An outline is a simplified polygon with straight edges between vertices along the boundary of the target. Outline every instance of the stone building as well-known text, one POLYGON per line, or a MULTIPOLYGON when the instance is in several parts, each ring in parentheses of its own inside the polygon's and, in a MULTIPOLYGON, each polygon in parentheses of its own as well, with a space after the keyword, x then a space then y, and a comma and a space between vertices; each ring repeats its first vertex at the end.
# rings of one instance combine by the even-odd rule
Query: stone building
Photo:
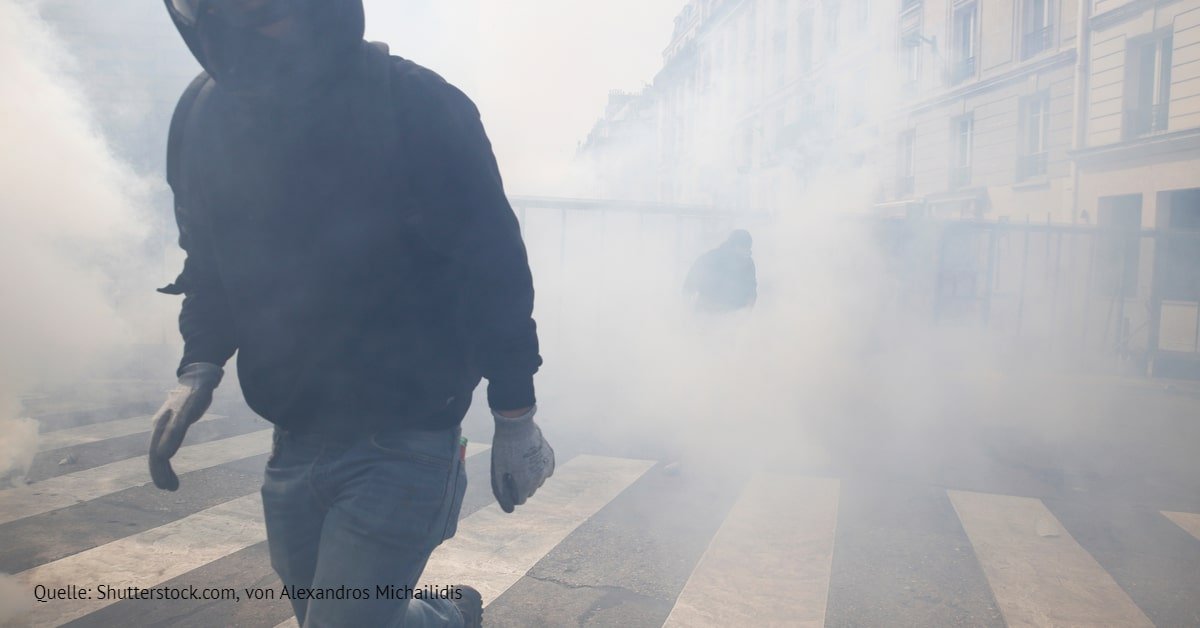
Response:
POLYGON ((967 316, 1036 343, 1100 347, 1153 372, 1200 372, 1200 0, 693 0, 680 13, 660 71, 645 91, 625 98, 620 111, 639 111, 638 150, 624 151, 611 141, 597 142, 615 119, 607 115, 579 152, 582 159, 625 161, 596 168, 596 196, 776 212, 807 211, 794 205, 823 173, 856 169, 872 189, 833 209, 883 218, 903 217, 956 223, 955 239, 943 240, 929 288, 936 316, 967 316))
MULTIPOLYGON (((581 149, 580 156, 602 164, 597 148, 622 157, 642 176, 634 191, 623 189, 628 181, 612 175, 595 190, 603 195, 682 203, 782 209, 823 164, 872 165, 878 181, 878 212, 1070 224, 1097 222, 1101 197, 1132 193, 1157 194, 1144 170, 1150 167, 1167 190, 1200 187, 1200 170, 1192 160, 1198 147, 1190 129, 1200 133, 1200 54, 1200 1, 1180 0, 692 0, 677 17, 661 70, 644 92, 620 95, 620 107, 610 107, 581 149), (609 128, 628 124, 635 110, 638 123, 625 137, 639 146, 620 153, 609 128)), ((1146 205, 1144 226, 1153 227, 1156 203, 1146 205)))

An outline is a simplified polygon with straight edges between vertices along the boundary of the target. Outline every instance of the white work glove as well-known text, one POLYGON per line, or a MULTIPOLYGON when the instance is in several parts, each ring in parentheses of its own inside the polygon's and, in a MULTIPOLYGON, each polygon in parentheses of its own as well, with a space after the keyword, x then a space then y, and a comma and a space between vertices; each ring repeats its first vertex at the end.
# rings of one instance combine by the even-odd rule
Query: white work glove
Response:
POLYGON ((491 480, 493 493, 501 507, 507 513, 512 513, 516 505, 522 505, 554 473, 555 459, 553 450, 543 437, 541 431, 533 421, 537 406, 533 406, 524 415, 513 418, 505 417, 493 410, 492 414, 495 420, 495 433, 492 445, 491 480))
POLYGON ((152 479, 158 488, 174 492, 179 486, 179 480, 169 462, 179 448, 189 427, 201 418, 211 404, 213 392, 222 379, 224 369, 211 363, 194 363, 186 366, 180 373, 177 386, 170 391, 165 402, 155 415, 149 451, 149 466, 152 479))

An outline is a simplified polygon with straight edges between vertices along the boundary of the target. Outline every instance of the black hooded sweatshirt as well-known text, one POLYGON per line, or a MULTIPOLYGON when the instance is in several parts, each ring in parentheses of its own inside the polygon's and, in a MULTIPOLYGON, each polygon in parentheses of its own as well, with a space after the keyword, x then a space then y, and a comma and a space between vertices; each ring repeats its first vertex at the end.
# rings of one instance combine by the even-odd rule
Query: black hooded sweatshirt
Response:
POLYGON ((534 404, 532 376, 541 364, 532 312, 533 289, 525 248, 477 109, 465 95, 428 69, 379 51, 364 42, 361 2, 351 1, 342 19, 322 21, 324 41, 343 44, 331 49, 329 70, 313 81, 255 85, 253 93, 227 86, 186 27, 179 30, 213 80, 191 104, 179 143, 177 177, 172 183, 181 243, 188 256, 172 291, 185 294, 179 321, 185 347, 180 367, 200 361, 222 365, 237 351, 239 380, 248 405, 266 419, 287 429, 330 431, 398 426, 430 429, 452 426, 461 422, 482 375, 488 379, 488 404, 504 411, 534 404))

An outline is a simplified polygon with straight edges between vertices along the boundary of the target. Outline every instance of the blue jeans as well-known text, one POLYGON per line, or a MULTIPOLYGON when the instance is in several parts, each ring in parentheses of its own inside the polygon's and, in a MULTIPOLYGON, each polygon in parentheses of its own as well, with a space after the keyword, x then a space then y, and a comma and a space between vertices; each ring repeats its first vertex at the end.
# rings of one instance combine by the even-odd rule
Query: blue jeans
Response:
POLYGON ((457 428, 436 431, 396 430, 360 436, 294 433, 276 429, 262 493, 271 562, 286 588, 311 589, 325 599, 305 595, 305 599, 289 598, 302 627, 463 626, 463 619, 451 600, 437 597, 415 598, 404 589, 417 590, 418 580, 432 551, 444 540, 454 536, 467 482, 457 428))

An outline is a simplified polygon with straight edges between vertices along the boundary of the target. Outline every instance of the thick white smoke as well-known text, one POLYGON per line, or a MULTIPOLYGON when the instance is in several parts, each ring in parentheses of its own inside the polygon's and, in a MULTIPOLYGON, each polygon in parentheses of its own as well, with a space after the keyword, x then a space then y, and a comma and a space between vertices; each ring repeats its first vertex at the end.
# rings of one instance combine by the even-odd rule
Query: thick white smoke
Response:
POLYGON ((563 2, 559 0, 471 0, 435 3, 429 0, 366 0, 367 38, 388 41, 393 52, 430 67, 464 90, 479 106, 510 193, 564 195, 572 192, 570 163, 577 145, 602 109, 610 89, 638 89, 661 63, 661 53, 681 0, 609 0, 605 2, 563 2))
POLYGON ((133 331, 162 313, 133 297, 139 247, 146 231, 143 222, 148 184, 113 157, 94 124, 77 86, 64 79, 68 59, 61 44, 34 14, 35 5, 25 2, 0 0, 0 65, 6 69, 0 87, 0 177, 0 282, 5 292, 0 321, 0 476, 22 475, 36 449, 36 429, 17 419, 21 395, 36 385, 67 383, 95 375, 103 366, 97 359, 107 351, 139 338, 133 331))
MULTIPOLYGON (((965 466, 974 474, 992 471, 998 449, 1019 446, 1047 465, 1065 464, 1046 443, 1068 441, 1088 399, 1056 378, 1016 377, 1020 371, 1046 373, 1042 362, 1008 363, 1012 337, 977 325, 940 325, 933 318, 933 260, 892 257, 876 230, 879 221, 855 219, 873 209, 879 184, 892 170, 882 153, 888 137, 894 136, 902 89, 893 46, 884 40, 840 76, 831 76, 838 104, 833 111, 807 110, 797 124, 826 128, 810 133, 800 149, 812 170, 804 181, 778 185, 752 213, 723 217, 631 216, 614 207, 606 211, 528 210, 526 232, 539 291, 538 316, 544 338, 547 367, 538 381, 547 407, 584 432, 625 445, 643 443, 651 456, 667 451, 716 469, 720 460, 741 468, 782 460, 813 465, 830 456, 850 464, 892 464, 895 470, 939 483, 965 466), (740 226, 754 235, 760 297, 754 310, 724 317, 698 317, 684 305, 679 289, 688 264, 740 226), (860 120, 841 133, 830 133, 851 116, 860 120)), ((690 150, 683 158, 721 175, 700 182, 714 187, 713 199, 734 196, 721 186, 736 178, 735 121, 701 118, 718 107, 698 103, 686 114, 716 140, 690 150)), ((608 180, 607 198, 637 198, 637 191, 661 189, 636 178, 670 169, 643 154, 658 138, 629 138, 603 156, 611 165, 627 161, 630 181, 608 180)))

